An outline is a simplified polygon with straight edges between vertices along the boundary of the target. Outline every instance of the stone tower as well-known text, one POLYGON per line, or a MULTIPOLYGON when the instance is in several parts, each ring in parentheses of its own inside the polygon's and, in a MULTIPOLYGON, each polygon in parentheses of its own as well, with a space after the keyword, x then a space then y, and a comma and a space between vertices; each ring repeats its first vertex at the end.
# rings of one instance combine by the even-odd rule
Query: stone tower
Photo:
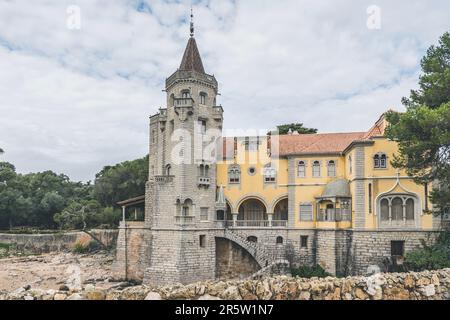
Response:
POLYGON ((167 95, 167 107, 159 109, 158 113, 150 117, 150 125, 149 180, 146 187, 145 208, 145 229, 143 253, 144 283, 155 285, 163 285, 173 283, 185 283, 215 278, 215 243, 214 232, 216 185, 215 147, 217 138, 221 136, 223 113, 222 107, 216 105, 216 97, 218 93, 218 84, 214 76, 205 72, 194 34, 193 25, 191 21, 191 33, 179 69, 166 79, 165 91, 167 95))

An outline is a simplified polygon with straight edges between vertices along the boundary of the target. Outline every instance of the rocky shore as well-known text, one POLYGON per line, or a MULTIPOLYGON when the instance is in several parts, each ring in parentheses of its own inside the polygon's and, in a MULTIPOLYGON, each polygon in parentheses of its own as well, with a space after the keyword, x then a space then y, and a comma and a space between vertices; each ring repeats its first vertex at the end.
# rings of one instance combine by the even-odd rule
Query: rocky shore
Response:
POLYGON ((325 278, 313 278, 307 279, 282 276, 252 280, 226 281, 209 281, 186 285, 178 285, 162 287, 138 286, 130 286, 126 283, 116 283, 108 288, 103 288, 94 284, 87 284, 80 288, 71 288, 66 286, 57 290, 52 289, 48 290, 38 289, 31 286, 20 288, 12 292, 0 292, 0 300, 10 299, 27 300, 169 300, 183 299, 194 300, 217 300, 221 299, 232 300, 268 300, 272 299, 279 300, 417 300, 450 300, 450 269, 441 269, 443 270, 405 273, 375 274, 369 277, 325 278))

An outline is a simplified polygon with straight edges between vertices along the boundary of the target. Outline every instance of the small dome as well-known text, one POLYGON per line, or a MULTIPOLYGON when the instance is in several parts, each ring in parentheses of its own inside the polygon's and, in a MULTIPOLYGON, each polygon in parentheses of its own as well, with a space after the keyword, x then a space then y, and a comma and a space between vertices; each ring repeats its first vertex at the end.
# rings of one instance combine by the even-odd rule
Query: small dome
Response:
POLYGON ((323 193, 321 197, 351 197, 350 188, 349 182, 345 179, 338 179, 327 184, 323 193))

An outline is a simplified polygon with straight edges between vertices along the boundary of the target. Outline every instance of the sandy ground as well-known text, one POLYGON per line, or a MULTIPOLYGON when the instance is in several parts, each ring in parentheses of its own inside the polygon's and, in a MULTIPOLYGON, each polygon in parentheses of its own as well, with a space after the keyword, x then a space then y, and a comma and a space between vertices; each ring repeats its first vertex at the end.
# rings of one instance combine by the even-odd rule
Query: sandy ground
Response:
POLYGON ((76 283, 81 283, 81 285, 92 283, 101 288, 109 288, 115 284, 112 280, 111 266, 113 261, 113 255, 109 253, 81 254, 67 253, 49 253, 42 255, 6 258, 0 259, 0 290, 12 291, 22 287, 29 286, 32 288, 42 289, 46 290, 51 289, 58 290, 61 286, 76 283))

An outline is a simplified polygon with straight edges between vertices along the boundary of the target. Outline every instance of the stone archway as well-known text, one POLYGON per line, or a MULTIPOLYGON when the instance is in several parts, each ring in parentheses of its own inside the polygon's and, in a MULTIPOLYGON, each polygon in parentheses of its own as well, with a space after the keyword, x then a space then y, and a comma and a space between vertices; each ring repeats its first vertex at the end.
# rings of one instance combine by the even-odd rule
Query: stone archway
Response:
POLYGON ((216 246, 216 279, 239 279, 248 277, 260 270, 260 265, 252 255, 248 251, 232 240, 225 238, 217 237, 215 238, 216 246))

